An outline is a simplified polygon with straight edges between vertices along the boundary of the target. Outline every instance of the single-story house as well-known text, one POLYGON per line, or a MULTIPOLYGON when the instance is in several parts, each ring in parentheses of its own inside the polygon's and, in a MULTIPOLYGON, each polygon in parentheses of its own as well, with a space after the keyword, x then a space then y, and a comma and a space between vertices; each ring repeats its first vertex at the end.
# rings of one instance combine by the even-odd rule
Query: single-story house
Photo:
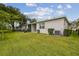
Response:
POLYGON ((60 18, 56 18, 48 20, 36 22, 32 23, 28 23, 28 24, 27 28, 30 29, 31 32, 37 32, 39 29, 40 33, 44 33, 48 34, 48 29, 54 29, 52 33, 58 35, 63 35, 64 33, 63 34, 64 30, 64 29, 68 29, 69 27, 69 23, 66 17, 58 17, 60 18))
POLYGON ((57 18, 51 19, 42 21, 36 22, 31 23, 29 20, 24 24, 19 27, 17 27, 14 29, 21 31, 28 31, 29 30, 31 32, 38 32, 39 30, 40 33, 44 33, 48 34, 49 32, 48 31, 49 29, 53 29, 52 32, 53 34, 58 35, 63 35, 64 33, 64 29, 69 29, 70 28, 70 24, 66 17, 59 17, 57 18))

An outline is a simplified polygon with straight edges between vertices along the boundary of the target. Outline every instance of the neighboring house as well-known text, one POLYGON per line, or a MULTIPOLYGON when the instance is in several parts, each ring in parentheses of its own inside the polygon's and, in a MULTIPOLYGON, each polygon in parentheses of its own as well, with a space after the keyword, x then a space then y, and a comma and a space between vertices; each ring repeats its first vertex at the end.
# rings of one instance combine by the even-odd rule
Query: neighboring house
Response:
POLYGON ((77 26, 77 29, 79 29, 79 26, 77 26))
POLYGON ((28 20, 25 22, 20 24, 19 26, 15 27, 15 30, 20 31, 27 31, 28 27, 28 24, 32 23, 28 20))
POLYGON ((79 26, 77 25, 77 21, 73 21, 70 26, 70 29, 74 31, 77 31, 75 30, 79 29, 79 26))
POLYGON ((74 21, 73 21, 70 26, 70 29, 74 31, 76 31, 77 27, 76 23, 78 22, 74 21))
POLYGON ((69 23, 66 17, 58 17, 60 18, 56 18, 48 20, 38 22, 30 23, 28 25, 28 29, 31 29, 31 32, 37 32, 39 29, 40 33, 44 33, 48 34, 48 29, 54 29, 53 34, 59 35, 63 35, 64 33, 63 34, 64 30, 64 29, 68 29, 69 27, 69 23))

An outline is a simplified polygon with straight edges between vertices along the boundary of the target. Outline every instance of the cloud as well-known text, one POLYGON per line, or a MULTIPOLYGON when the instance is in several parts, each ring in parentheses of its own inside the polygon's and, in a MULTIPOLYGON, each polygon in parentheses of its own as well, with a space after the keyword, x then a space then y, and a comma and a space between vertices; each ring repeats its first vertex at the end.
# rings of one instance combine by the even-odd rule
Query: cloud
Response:
POLYGON ((37 7, 35 11, 29 12, 25 12, 24 14, 29 16, 31 18, 44 19, 48 19, 58 16, 62 16, 66 15, 67 11, 71 8, 73 7, 69 4, 63 4, 65 5, 59 4, 56 9, 50 8, 55 6, 51 5, 50 7, 37 7))
POLYGON ((72 7, 69 3, 68 5, 67 3, 66 8, 72 8, 72 7))
POLYGON ((66 10, 71 8, 73 7, 69 4, 61 5, 61 4, 57 6, 57 9, 66 10))
POLYGON ((65 14, 64 10, 57 10, 55 15, 59 15, 60 16, 65 14))
POLYGON ((32 7, 36 7, 38 5, 34 3, 26 3, 26 6, 32 7))
POLYGON ((53 9, 47 7, 43 8, 44 7, 39 7, 34 11, 30 12, 26 12, 23 14, 27 15, 32 18, 45 18, 46 15, 46 17, 52 15, 53 11, 54 13, 53 9))
POLYGON ((61 4, 56 7, 59 9, 63 9, 63 6, 61 4))
POLYGON ((49 14, 53 13, 53 9, 46 7, 47 8, 38 7, 36 13, 41 16, 46 15, 51 15, 49 14))
POLYGON ((71 10, 69 9, 73 7, 69 4, 60 5, 62 4, 58 5, 56 11, 55 12, 57 13, 53 13, 56 15, 54 16, 60 16, 65 15, 68 10, 71 10))

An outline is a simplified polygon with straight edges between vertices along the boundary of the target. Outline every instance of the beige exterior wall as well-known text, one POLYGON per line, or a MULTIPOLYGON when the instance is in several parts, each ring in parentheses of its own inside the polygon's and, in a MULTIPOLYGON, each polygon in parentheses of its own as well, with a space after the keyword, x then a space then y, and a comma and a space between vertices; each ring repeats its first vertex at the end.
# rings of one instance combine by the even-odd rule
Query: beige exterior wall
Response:
POLYGON ((44 29, 40 29, 39 27, 39 23, 35 24, 37 25, 36 29, 41 31, 40 32, 40 33, 44 33, 48 34, 48 30, 49 28, 53 28, 54 30, 54 34, 56 30, 57 32, 57 30, 61 32, 61 35, 63 35, 64 28, 65 29, 69 28, 68 27, 68 23, 63 19, 65 18, 57 20, 56 20, 45 22, 45 28, 44 29))
POLYGON ((68 29, 69 27, 68 23, 64 20, 64 29, 68 29))
POLYGON ((31 32, 36 32, 36 28, 34 24, 32 24, 31 27, 31 32))

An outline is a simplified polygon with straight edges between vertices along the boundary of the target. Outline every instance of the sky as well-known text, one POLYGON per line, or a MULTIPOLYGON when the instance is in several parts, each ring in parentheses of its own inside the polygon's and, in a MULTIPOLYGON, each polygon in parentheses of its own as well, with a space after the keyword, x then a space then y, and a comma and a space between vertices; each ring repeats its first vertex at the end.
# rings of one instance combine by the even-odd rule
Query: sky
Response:
POLYGON ((79 18, 79 4, 77 3, 6 3, 7 6, 12 6, 18 8, 23 14, 27 15, 31 18, 36 18, 38 22, 39 21, 49 19, 57 17, 66 16, 67 17, 69 21, 73 21, 79 18))

